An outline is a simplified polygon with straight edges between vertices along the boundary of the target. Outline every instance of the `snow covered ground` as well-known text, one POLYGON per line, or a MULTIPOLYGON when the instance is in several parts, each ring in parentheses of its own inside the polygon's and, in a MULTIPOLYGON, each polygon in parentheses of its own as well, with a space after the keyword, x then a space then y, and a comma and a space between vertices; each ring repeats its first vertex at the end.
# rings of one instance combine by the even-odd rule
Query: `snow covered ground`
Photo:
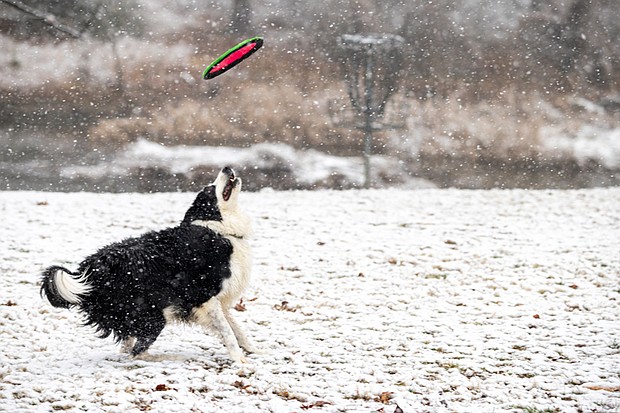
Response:
POLYGON ((111 340, 97 339, 74 312, 55 309, 39 297, 38 272, 53 263, 74 267, 83 257, 108 242, 177 223, 194 197, 191 193, 119 194, 0 192, 0 411, 15 412, 77 411, 100 412, 152 411, 157 412, 395 412, 399 408, 404 412, 620 412, 620 188, 565 191, 533 191, 393 190, 242 193, 241 201, 254 219, 256 234, 252 242, 255 250, 254 280, 236 314, 250 335, 269 354, 249 356, 249 365, 232 365, 217 338, 193 328, 178 326, 167 329, 151 349, 154 354, 181 355, 184 360, 157 362, 134 361, 118 353, 111 340))

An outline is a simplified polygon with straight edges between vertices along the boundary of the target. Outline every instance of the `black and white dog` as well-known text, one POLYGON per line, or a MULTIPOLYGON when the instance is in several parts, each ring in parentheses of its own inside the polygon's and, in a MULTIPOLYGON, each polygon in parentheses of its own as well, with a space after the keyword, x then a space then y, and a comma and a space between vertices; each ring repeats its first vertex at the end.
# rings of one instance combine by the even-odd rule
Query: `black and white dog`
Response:
POLYGON ((128 239, 102 248, 82 261, 75 273, 59 266, 48 267, 43 273, 41 290, 53 306, 63 308, 78 308, 85 316, 85 324, 94 326, 102 339, 112 334, 123 345, 121 350, 141 359, 158 360, 146 352, 167 324, 178 321, 192 323, 214 330, 221 338, 233 362, 247 362, 241 348, 251 353, 257 351, 230 313, 230 306, 238 299, 249 282, 251 262, 251 252, 247 239, 251 232, 250 218, 239 210, 237 202, 242 183, 231 168, 225 167, 218 175, 214 182, 200 192, 178 226, 128 239))

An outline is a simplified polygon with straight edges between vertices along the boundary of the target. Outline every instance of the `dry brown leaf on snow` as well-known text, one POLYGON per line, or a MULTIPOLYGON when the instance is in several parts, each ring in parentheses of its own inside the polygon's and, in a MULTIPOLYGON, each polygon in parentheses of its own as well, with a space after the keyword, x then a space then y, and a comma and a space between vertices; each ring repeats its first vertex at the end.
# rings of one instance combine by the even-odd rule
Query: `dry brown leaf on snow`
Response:
POLYGON ((281 304, 278 304, 274 305, 274 308, 279 311, 283 311, 296 312, 300 307, 301 306, 297 306, 293 307, 289 306, 289 302, 287 301, 282 301, 281 304))
POLYGON ((234 308, 236 311, 243 312, 247 310, 247 309, 244 303, 242 297, 239 302, 234 306, 234 308))
POLYGON ((302 405, 301 408, 302 410, 306 410, 317 407, 323 407, 327 405, 332 405, 333 403, 320 400, 308 405, 302 405))
POLYGON ((620 386, 599 386, 595 385, 593 386, 586 386, 587 389, 592 390, 599 391, 616 392, 620 392, 620 386))
POLYGON ((390 400, 391 400, 393 396, 393 392, 382 392, 381 394, 376 397, 375 397, 374 401, 383 403, 384 404, 388 404, 390 400))
POLYGON ((249 393, 251 391, 247 390, 252 386, 248 384, 246 384, 240 380, 238 380, 232 383, 233 388, 234 387, 247 392, 249 393))

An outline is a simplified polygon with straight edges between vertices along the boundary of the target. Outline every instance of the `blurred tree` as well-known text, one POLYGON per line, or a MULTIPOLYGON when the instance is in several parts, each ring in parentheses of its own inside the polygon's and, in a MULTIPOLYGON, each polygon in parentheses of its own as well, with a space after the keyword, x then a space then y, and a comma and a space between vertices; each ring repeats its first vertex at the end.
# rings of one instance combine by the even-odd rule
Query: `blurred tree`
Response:
POLYGON ((455 82, 467 79, 475 73, 476 57, 469 43, 470 39, 463 35, 453 17, 456 11, 453 2, 448 0, 437 0, 439 1, 424 3, 407 13, 403 24, 399 30, 399 34, 405 39, 409 51, 408 58, 408 71, 410 75, 410 92, 419 99, 429 98, 437 94, 444 96, 448 96, 455 87, 455 82))
POLYGON ((232 17, 230 23, 230 30, 232 34, 246 35, 252 33, 251 21, 252 15, 252 11, 249 0, 233 0, 233 6, 232 17))
POLYGON ((592 4, 590 0, 576 0, 570 8, 566 20, 562 25, 560 29, 560 37, 558 40, 562 46, 562 55, 560 61, 560 68, 563 73, 567 73, 574 69, 577 58, 583 53, 586 46, 587 46, 585 33, 587 32, 586 27, 588 15, 592 4))
POLYGON ((78 38, 84 33, 96 38, 107 40, 119 34, 140 35, 143 30, 141 18, 136 12, 140 7, 137 0, 99 0, 95 1, 81 0, 0 0, 4 4, 23 13, 11 13, 0 8, 0 33, 23 40, 41 41, 46 39, 63 40, 69 37, 78 38), (55 28, 50 32, 49 27, 55 28))
POLYGON ((605 0, 594 2, 590 0, 575 0, 569 3, 558 0, 537 0, 531 3, 530 12, 522 16, 515 32, 514 60, 533 87, 543 87, 548 91, 568 92, 594 85, 601 91, 617 91, 619 86, 617 73, 620 68, 620 45, 617 40, 620 33, 620 20, 616 11, 617 2, 605 0))
MULTIPOLYGON (((68 41, 68 39, 85 38, 110 45, 114 64, 115 78, 107 93, 109 100, 119 102, 114 105, 118 115, 126 115, 130 109, 125 96, 124 68, 117 47, 118 39, 122 36, 142 34, 143 28, 142 20, 138 12, 140 8, 138 0, 98 0, 94 1, 82 0, 0 0, 0 33, 29 42, 58 41, 68 41)), ((92 86, 86 65, 81 64, 76 72, 76 78, 84 87, 70 89, 68 93, 78 99, 88 86, 92 86)), ((90 53, 82 53, 82 58, 88 61, 90 53)))
POLYGON ((18 38, 29 38, 29 32, 42 30, 45 28, 52 28, 66 35, 76 38, 81 37, 82 32, 73 27, 65 25, 58 21, 56 15, 39 9, 19 0, 0 0, 3 3, 25 14, 13 14, 13 16, 19 16, 19 18, 15 17, 11 20, 11 16, 6 13, 0 13, 0 32, 18 38), (29 16, 30 20, 24 20, 20 19, 24 16, 29 16), (22 25, 17 22, 22 21, 26 23, 22 25))

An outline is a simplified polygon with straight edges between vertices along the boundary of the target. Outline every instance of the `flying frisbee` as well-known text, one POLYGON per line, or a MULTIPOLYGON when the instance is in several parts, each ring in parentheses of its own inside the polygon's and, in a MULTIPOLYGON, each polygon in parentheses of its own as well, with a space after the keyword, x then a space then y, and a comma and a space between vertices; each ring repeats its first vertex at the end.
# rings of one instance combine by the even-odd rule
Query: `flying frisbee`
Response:
POLYGON ((209 80, 218 76, 229 70, 256 52, 263 44, 263 37, 257 36, 246 40, 238 44, 220 56, 205 69, 202 75, 205 80, 209 80))

